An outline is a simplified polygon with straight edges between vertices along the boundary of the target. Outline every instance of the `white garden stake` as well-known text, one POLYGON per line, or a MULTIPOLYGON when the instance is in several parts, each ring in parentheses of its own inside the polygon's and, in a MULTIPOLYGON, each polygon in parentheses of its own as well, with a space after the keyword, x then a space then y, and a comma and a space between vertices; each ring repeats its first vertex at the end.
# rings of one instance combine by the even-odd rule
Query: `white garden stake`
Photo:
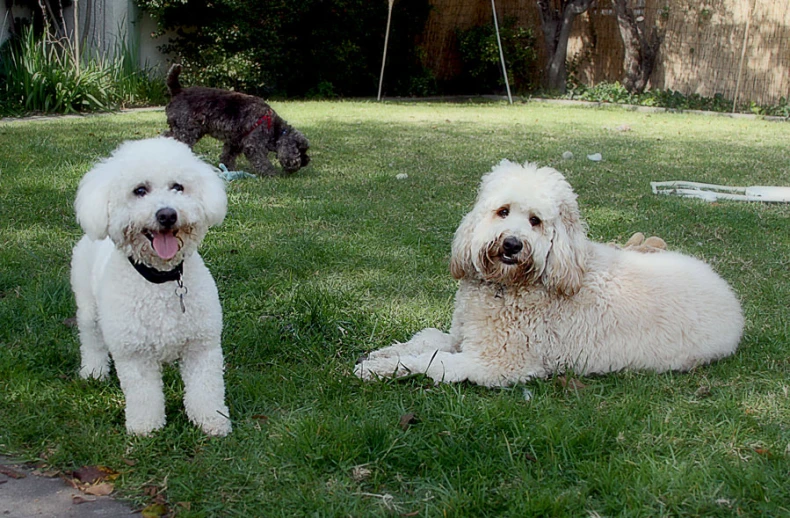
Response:
POLYGON ((774 186, 758 186, 740 187, 724 186, 686 181, 667 181, 663 182, 651 182, 651 190, 655 194, 673 195, 696 198, 711 202, 722 200, 757 202, 790 203, 790 187, 774 186))

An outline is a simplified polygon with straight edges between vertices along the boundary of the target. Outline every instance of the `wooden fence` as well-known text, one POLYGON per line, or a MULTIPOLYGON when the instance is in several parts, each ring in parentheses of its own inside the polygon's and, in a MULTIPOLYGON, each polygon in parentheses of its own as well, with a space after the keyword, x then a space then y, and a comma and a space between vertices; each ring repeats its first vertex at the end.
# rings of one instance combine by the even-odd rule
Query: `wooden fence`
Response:
MULTIPOLYGON (((740 101, 752 101, 758 104, 777 104, 782 97, 790 101, 790 0, 630 0, 632 6, 643 16, 648 27, 657 22, 663 27, 664 37, 649 87, 711 97, 718 93, 731 100, 737 96, 740 101)), ((583 84, 592 85, 605 81, 614 82, 622 79, 623 46, 610 0, 599 0, 593 8, 576 19, 568 57, 570 69, 583 84)), ((427 66, 442 80, 457 75, 462 66, 458 57, 456 31, 492 22, 490 0, 431 0, 433 7, 423 38, 427 66)), ((496 0, 500 21, 505 17, 514 17, 520 26, 533 27, 538 37, 540 62, 545 64, 545 54, 538 10, 534 0, 496 0)))

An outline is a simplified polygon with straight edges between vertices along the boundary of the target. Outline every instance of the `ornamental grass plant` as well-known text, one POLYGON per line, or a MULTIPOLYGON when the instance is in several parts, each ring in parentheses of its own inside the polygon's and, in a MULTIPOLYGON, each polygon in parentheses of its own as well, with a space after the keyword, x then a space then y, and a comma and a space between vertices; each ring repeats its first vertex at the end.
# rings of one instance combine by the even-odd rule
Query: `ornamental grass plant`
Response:
POLYGON ((77 53, 68 40, 56 40, 47 36, 36 36, 32 30, 25 30, 19 40, 12 40, 0 49, 0 115, 18 115, 36 113, 55 113, 64 114, 86 112, 108 111, 137 106, 164 104, 166 90, 162 78, 155 76, 150 68, 139 69, 138 51, 135 46, 117 42, 112 52, 100 54, 77 53))

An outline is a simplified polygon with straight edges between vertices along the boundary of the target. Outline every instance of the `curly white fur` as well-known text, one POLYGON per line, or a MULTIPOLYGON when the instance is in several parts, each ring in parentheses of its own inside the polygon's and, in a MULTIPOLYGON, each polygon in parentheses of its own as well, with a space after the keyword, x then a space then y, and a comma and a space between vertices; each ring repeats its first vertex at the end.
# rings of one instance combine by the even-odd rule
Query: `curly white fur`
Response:
POLYGON ((223 359, 221 347, 222 313, 215 282, 196 250, 210 227, 223 222, 227 205, 224 185, 211 167, 194 156, 187 145, 166 137, 124 143, 107 159, 96 165, 80 182, 75 204, 77 219, 86 234, 73 249, 71 280, 77 304, 77 316, 81 345, 81 378, 104 378, 108 375, 111 355, 126 401, 126 427, 129 433, 146 435, 165 425, 165 404, 161 374, 161 364, 178 360, 185 390, 184 403, 189 419, 210 435, 226 435, 231 431, 223 379, 223 359), (183 261, 184 307, 176 292, 177 280, 155 284, 145 279, 130 263, 130 259, 158 271, 170 271, 183 261))
POLYGON ((727 283, 706 264, 694 258, 671 252, 643 254, 588 241, 573 191, 559 171, 503 161, 483 178, 475 206, 463 219, 454 237, 450 271, 460 281, 449 335, 431 327, 418 333, 409 341, 374 351, 354 369, 357 376, 367 379, 423 372, 437 381, 456 382, 465 380, 487 386, 507 385, 572 369, 579 374, 605 373, 624 369, 685 370, 733 354, 740 340, 744 323, 739 302, 727 283))

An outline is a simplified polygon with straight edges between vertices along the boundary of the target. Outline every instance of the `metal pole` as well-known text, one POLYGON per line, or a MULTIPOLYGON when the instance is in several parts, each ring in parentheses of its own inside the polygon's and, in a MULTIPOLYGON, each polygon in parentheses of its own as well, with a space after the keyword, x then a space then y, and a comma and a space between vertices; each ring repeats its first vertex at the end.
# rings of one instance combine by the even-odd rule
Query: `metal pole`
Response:
POLYGON ((748 38, 751 20, 754 8, 755 8, 756 2, 754 2, 749 8, 742 47, 742 48, 737 75, 736 86, 733 103, 732 113, 735 113, 737 109, 737 105, 742 75, 743 66, 748 38))
POLYGON ((74 40, 73 44, 75 63, 76 68, 78 76, 80 73, 80 64, 81 58, 79 46, 79 30, 78 23, 79 25, 78 6, 78 0, 73 0, 73 18, 74 22, 73 35, 74 40))
POLYGON ((507 72, 502 46, 498 25, 496 9, 495 4, 495 0, 491 0, 494 22, 497 39, 500 57, 508 99, 510 104, 513 104, 508 78, 507 72))
POLYGON ((388 43, 389 36, 390 30, 391 18, 394 0, 388 0, 388 14, 384 46, 380 78, 378 90, 377 100, 381 101, 382 88, 383 82, 386 59, 388 43))

